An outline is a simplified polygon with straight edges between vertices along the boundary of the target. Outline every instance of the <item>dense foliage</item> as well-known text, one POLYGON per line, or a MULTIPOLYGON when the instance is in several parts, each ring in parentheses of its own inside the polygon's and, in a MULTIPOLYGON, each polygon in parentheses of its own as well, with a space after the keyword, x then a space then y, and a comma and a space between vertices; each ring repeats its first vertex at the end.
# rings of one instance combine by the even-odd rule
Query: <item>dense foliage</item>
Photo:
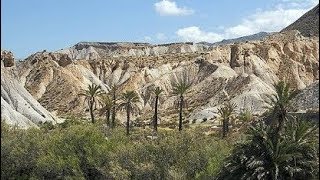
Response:
MULTIPOLYGON (((118 108, 122 107, 127 113, 126 133, 123 127, 115 128, 115 120, 109 121, 110 112, 115 106, 115 101, 105 95, 103 100, 104 108, 100 111, 106 114, 106 124, 102 124, 104 120, 100 120, 95 123, 91 123, 74 118, 67 120, 61 124, 53 125, 49 123, 42 124, 39 129, 31 128, 27 130, 18 129, 1 122, 1 179, 141 179, 145 180, 150 179, 154 180, 161 179, 216 179, 220 180, 247 179, 270 179, 274 180, 295 179, 319 179, 319 125, 292 116, 288 114, 291 105, 291 101, 297 92, 290 89, 288 84, 280 81, 275 87, 277 93, 269 97, 269 110, 257 122, 249 110, 242 111, 237 118, 244 123, 239 132, 228 133, 230 116, 234 113, 235 105, 228 103, 221 107, 218 111, 224 121, 222 130, 223 140, 218 133, 210 134, 205 134, 205 127, 187 128, 182 132, 182 113, 183 95, 188 88, 184 87, 177 93, 180 97, 179 132, 160 128, 154 137, 153 129, 133 127, 129 129, 130 115, 135 108, 138 97, 135 91, 128 91, 122 94, 118 108), (244 129, 248 130, 246 133, 240 132, 244 129)), ((94 92, 88 100, 92 122, 94 122, 92 111, 95 98, 94 92)), ((157 119, 157 111, 155 111, 155 122, 157 119)), ((96 92, 100 87, 95 87, 96 92)))
POLYGON ((196 179, 194 178, 203 179, 203 177, 216 175, 221 167, 223 160, 228 154, 233 146, 232 144, 235 140, 230 136, 228 142, 217 137, 204 135, 201 129, 190 130, 179 132, 159 130, 157 138, 146 136, 150 134, 151 130, 133 129, 131 136, 127 137, 123 128, 109 129, 108 138, 105 137, 101 124, 82 123, 78 121, 67 121, 59 126, 53 126, 46 124, 39 129, 31 129, 25 130, 10 128, 3 122, 1 124, 1 173, 2 179, 28 179, 32 178, 37 179, 57 179, 61 178, 86 179, 196 179))
POLYGON ((284 130, 283 134, 279 139, 274 137, 274 129, 263 122, 259 122, 256 126, 251 126, 247 132, 248 136, 247 142, 238 144, 234 149, 232 155, 228 157, 218 179, 224 180, 233 179, 318 179, 319 167, 319 152, 318 127, 306 121, 294 119, 285 123, 284 124, 284 130))

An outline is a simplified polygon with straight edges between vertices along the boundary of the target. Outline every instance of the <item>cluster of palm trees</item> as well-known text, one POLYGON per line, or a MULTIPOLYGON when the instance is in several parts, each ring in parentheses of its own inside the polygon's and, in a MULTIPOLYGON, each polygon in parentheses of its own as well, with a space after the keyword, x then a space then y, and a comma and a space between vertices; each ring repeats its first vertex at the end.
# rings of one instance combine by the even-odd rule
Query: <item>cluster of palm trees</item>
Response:
POLYGON ((267 100, 269 110, 265 118, 258 122, 254 125, 250 125, 247 133, 248 137, 248 141, 238 144, 226 162, 217 179, 276 179, 318 179, 319 175, 318 164, 319 164, 318 135, 318 127, 305 120, 298 119, 287 114, 291 107, 291 102, 298 92, 291 89, 289 84, 281 81, 275 85, 276 94, 269 96, 267 100))
MULTIPOLYGON (((101 88, 101 86, 94 84, 88 86, 88 88, 78 95, 84 96, 85 100, 88 104, 91 120, 92 123, 95 123, 94 113, 95 107, 99 104, 103 106, 100 110, 100 115, 105 114, 107 126, 112 128, 115 127, 115 119, 117 110, 125 111, 127 116, 126 127, 126 134, 129 135, 130 125, 130 115, 140 110, 137 105, 139 101, 139 96, 134 90, 130 90, 126 91, 121 94, 119 99, 117 99, 118 91, 119 87, 116 85, 111 85, 109 93, 105 93, 101 88), (111 115, 111 121, 109 120, 111 115)), ((183 113, 183 108, 185 104, 185 95, 192 85, 193 81, 187 76, 182 76, 172 81, 172 95, 176 96, 178 97, 179 113, 179 131, 183 130, 182 129, 183 113)), ((153 121, 153 128, 157 133, 158 125, 158 112, 159 98, 161 94, 164 90, 159 87, 155 87, 153 91, 155 98, 155 103, 153 121)))
POLYGON ((112 128, 116 126, 115 125, 116 110, 125 110, 127 114, 127 121, 126 125, 127 135, 129 135, 129 131, 130 115, 131 114, 137 110, 138 110, 136 103, 139 102, 138 94, 134 91, 127 91, 121 94, 120 102, 121 103, 117 104, 117 96, 118 86, 116 85, 111 85, 109 93, 106 93, 102 90, 100 85, 93 84, 88 86, 88 87, 84 92, 79 94, 80 96, 84 96, 85 100, 88 104, 91 120, 92 123, 95 123, 94 112, 95 108, 94 108, 96 104, 99 104, 103 106, 100 110, 100 115, 104 114, 105 112, 106 122, 107 126, 112 128), (111 122, 110 119, 110 115, 111 117, 111 122))

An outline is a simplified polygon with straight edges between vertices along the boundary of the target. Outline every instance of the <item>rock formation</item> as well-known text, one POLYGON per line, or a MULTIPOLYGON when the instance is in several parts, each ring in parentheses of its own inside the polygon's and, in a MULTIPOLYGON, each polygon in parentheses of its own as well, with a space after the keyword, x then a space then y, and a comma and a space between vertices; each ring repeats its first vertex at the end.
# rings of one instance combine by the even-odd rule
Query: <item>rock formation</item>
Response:
MULTIPOLYGON (((314 13, 319 11, 318 6, 281 32, 270 34, 263 39, 212 46, 190 43, 178 43, 155 45, 144 43, 121 43, 81 42, 72 47, 53 52, 41 52, 33 54, 23 61, 15 63, 10 52, 2 52, 1 69, 5 69, 1 77, 1 104, 1 116, 12 124, 18 121, 26 126, 41 121, 54 120, 51 114, 43 108, 60 116, 77 115, 82 116, 88 114, 88 109, 79 93, 89 85, 93 83, 101 86, 105 92, 109 92, 110 85, 115 84, 119 86, 119 94, 126 90, 134 90, 138 93, 140 100, 139 107, 141 112, 135 116, 141 120, 150 121, 153 114, 152 110, 154 101, 152 91, 157 85, 165 91, 160 98, 159 117, 162 122, 168 120, 172 121, 177 120, 177 98, 172 95, 172 82, 180 76, 188 74, 194 85, 186 95, 186 120, 216 119, 217 115, 217 108, 223 104, 227 95, 237 106, 237 111, 246 108, 258 115, 265 111, 265 102, 266 96, 275 93, 272 85, 281 80, 288 82, 295 88, 303 91, 298 97, 296 106, 298 110, 319 107, 316 94, 318 90, 315 85, 319 80, 319 36, 306 36, 306 34, 319 30, 302 22, 310 22, 307 18, 314 17, 319 19, 319 15, 314 13), (311 31, 299 28, 301 23, 304 28, 311 28, 311 31), (288 30, 293 28, 299 30, 288 30)), ((117 113, 122 121, 121 113, 117 113)))
POLYGON ((175 43, 167 44, 153 45, 146 43, 134 43, 120 42, 114 43, 92 42, 80 42, 72 47, 63 49, 56 52, 66 54, 72 59, 82 59, 91 60, 111 57, 126 56, 156 56, 165 54, 186 53, 190 53, 195 52, 204 51, 209 47, 204 45, 199 44, 187 43, 175 43))
POLYGON ((15 125, 22 128, 26 128, 32 126, 37 126, 41 122, 50 121, 54 123, 57 119, 49 112, 39 104, 25 88, 21 84, 18 80, 14 64, 14 58, 12 53, 6 51, 2 51, 1 62, 1 120, 5 121, 11 125, 15 125))
MULTIPOLYGON (((284 33, 274 34, 262 40, 239 43, 231 45, 223 45, 215 47, 211 50, 180 53, 165 53, 153 52, 157 55, 130 54, 130 49, 117 47, 103 58, 97 56, 95 59, 87 58, 90 53, 79 54, 75 56, 63 51, 36 53, 18 64, 20 80, 29 92, 47 109, 60 115, 75 114, 82 115, 87 112, 87 108, 79 94, 81 90, 86 88, 91 83, 99 84, 107 93, 111 81, 120 85, 120 92, 129 89, 138 91, 141 103, 138 105, 144 114, 149 114, 151 119, 153 103, 151 89, 155 86, 161 86, 165 91, 160 106, 160 111, 170 119, 170 114, 175 112, 175 104, 176 98, 171 95, 171 82, 173 77, 178 76, 183 69, 193 73, 195 82, 187 96, 189 106, 188 119, 201 118, 211 118, 215 116, 216 110, 224 101, 222 94, 226 93, 231 97, 231 101, 237 104, 239 108, 251 108, 254 113, 259 114, 265 111, 264 106, 265 95, 274 93, 272 85, 279 80, 289 81, 295 88, 302 89, 318 80, 319 64, 319 39, 314 37, 304 37, 297 31, 289 31, 284 33), (123 52, 117 57, 112 56, 116 52, 123 52)), ((92 46, 82 46, 83 50, 92 48, 92 46)), ((115 45, 106 44, 109 47, 115 45)))

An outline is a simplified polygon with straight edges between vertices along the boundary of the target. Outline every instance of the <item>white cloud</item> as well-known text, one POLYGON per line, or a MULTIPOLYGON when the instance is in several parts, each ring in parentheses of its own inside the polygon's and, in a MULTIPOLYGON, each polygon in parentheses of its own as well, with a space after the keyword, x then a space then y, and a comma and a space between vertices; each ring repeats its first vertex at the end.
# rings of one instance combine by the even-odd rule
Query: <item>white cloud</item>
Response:
POLYGON ((157 39, 162 41, 167 39, 166 35, 163 33, 157 33, 156 36, 157 39))
POLYGON ((224 39, 236 38, 239 37, 254 34, 262 31, 267 32, 277 32, 281 30, 295 21, 305 13, 319 3, 315 0, 296 0, 292 1, 284 0, 279 0, 283 3, 277 4, 273 10, 264 10, 258 9, 254 14, 249 16, 242 19, 240 23, 234 26, 228 27, 223 27, 223 33, 208 32, 202 31, 199 27, 195 26, 187 27, 177 30, 176 33, 178 35, 179 39, 184 40, 197 42, 201 41, 214 42, 224 39), (291 4, 295 2, 297 4, 291 4))
POLYGON ((303 8, 317 6, 315 5, 319 4, 319 0, 279 0, 281 3, 279 5, 287 7, 287 8, 292 7, 298 7, 303 8))
POLYGON ((214 42, 222 40, 223 38, 222 36, 216 33, 210 32, 206 32, 199 29, 201 28, 194 26, 190 26, 192 27, 188 27, 180 29, 175 33, 183 40, 186 41, 200 42, 201 41, 214 42))
POLYGON ((151 40, 152 42, 152 38, 149 36, 144 36, 144 41, 150 42, 151 40))
POLYGON ((165 16, 178 16, 189 15, 194 13, 194 10, 190 9, 186 7, 178 7, 176 4, 176 2, 167 0, 163 0, 154 4, 155 9, 160 15, 165 16))
POLYGON ((241 23, 235 26, 227 28, 224 35, 227 38, 231 38, 248 35, 260 32, 262 31, 271 32, 279 31, 293 22, 303 15, 307 10, 305 9, 288 9, 278 8, 274 10, 264 11, 259 11, 252 15, 248 17, 243 19, 241 23))

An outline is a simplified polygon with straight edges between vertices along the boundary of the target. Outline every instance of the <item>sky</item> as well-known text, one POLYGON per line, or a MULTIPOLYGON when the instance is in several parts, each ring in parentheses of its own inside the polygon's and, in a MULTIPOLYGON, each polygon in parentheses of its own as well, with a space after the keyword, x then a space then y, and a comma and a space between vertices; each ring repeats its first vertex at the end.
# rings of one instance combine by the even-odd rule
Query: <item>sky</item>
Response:
POLYGON ((318 4, 320 0, 203 0, 89 0, 1 0, 1 49, 11 50, 17 59, 23 59, 36 52, 44 50, 55 51, 64 48, 70 47, 79 42, 85 41, 108 42, 147 42, 153 44, 190 41, 195 42, 216 42, 225 39, 235 38, 260 32, 274 32, 279 31, 296 20, 306 12, 318 4))

